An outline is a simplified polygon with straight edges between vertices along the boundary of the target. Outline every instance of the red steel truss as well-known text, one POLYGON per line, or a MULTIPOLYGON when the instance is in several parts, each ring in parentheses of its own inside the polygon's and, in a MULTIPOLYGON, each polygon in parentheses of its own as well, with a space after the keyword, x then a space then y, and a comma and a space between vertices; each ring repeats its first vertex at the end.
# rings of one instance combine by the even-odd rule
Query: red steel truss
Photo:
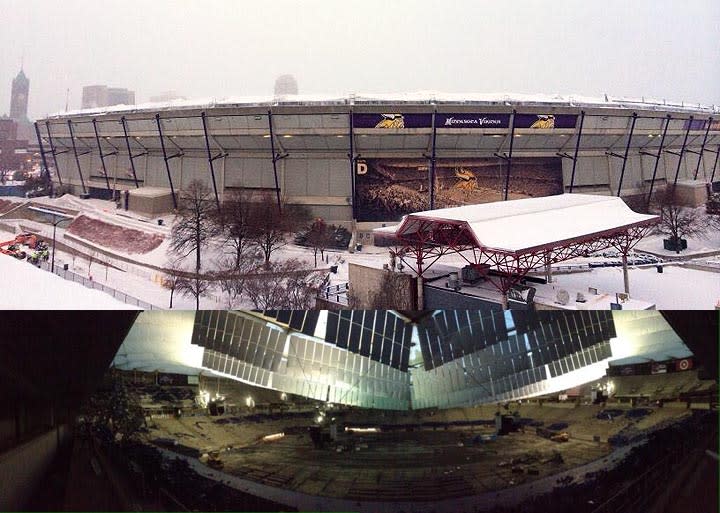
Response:
MULTIPOLYGON (((395 235, 397 243, 393 251, 398 258, 421 278, 428 269, 443 256, 452 253, 459 255, 469 264, 481 268, 489 266, 494 272, 486 277, 502 294, 505 303, 509 290, 522 282, 531 270, 612 248, 621 253, 625 269, 628 253, 650 230, 659 221, 652 219, 568 240, 557 241, 537 247, 513 251, 485 247, 481 245, 466 222, 414 217, 409 217, 395 235)), ((627 272, 625 272, 625 285, 628 290, 627 272)))

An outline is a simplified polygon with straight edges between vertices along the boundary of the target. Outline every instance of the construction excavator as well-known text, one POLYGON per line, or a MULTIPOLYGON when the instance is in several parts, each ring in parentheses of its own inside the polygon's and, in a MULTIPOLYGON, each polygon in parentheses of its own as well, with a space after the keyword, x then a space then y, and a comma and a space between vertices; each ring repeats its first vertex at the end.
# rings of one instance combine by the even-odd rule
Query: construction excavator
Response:
POLYGON ((0 253, 12 256, 18 259, 24 259, 28 256, 27 252, 23 249, 23 245, 33 250, 31 256, 36 262, 40 259, 47 260, 48 250, 48 246, 46 242, 37 240, 39 239, 35 234, 27 233, 17 235, 14 239, 0 243, 0 253))

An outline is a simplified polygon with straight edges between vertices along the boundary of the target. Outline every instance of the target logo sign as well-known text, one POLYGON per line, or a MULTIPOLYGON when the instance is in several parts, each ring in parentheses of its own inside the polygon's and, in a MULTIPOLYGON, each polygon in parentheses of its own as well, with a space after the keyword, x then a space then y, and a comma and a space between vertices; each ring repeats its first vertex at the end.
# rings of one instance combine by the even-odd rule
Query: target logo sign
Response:
POLYGON ((692 367, 692 360, 688 359, 682 359, 677 362, 677 370, 680 371, 686 371, 691 369, 692 367))

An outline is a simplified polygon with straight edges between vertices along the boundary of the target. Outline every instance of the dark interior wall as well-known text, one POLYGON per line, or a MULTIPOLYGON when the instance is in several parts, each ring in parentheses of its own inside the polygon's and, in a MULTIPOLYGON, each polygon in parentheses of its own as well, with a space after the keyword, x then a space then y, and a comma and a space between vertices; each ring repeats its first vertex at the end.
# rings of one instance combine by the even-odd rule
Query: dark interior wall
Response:
POLYGON ((34 485, 38 483, 62 441, 69 433, 73 418, 81 403, 100 381, 137 316, 137 312, 69 312, 63 311, 41 312, 9 312, 0 312, 0 404, 0 475, 4 476, 0 510, 23 508, 22 502, 34 485))
POLYGON ((683 340, 688 347, 701 362, 703 369, 702 379, 718 379, 718 347, 720 343, 720 311, 680 311, 668 310, 660 312, 675 331, 683 340))

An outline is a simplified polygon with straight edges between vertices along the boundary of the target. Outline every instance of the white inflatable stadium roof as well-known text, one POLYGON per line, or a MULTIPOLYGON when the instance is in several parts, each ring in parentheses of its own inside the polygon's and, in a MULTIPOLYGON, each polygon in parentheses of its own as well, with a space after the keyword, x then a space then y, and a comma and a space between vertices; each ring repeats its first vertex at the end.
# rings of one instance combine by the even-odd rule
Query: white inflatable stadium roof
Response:
POLYGON ((608 109, 632 109, 702 113, 712 114, 720 112, 720 108, 715 105, 710 106, 697 103, 677 102, 649 98, 595 97, 576 95, 523 94, 511 93, 447 93, 427 91, 405 93, 328 95, 240 96, 234 96, 223 98, 203 98, 174 100, 167 102, 151 102, 134 105, 121 105, 55 113, 48 117, 64 117, 69 115, 102 114, 122 112, 218 108, 238 106, 265 106, 355 105, 438 104, 500 106, 532 106, 577 107, 608 109))

